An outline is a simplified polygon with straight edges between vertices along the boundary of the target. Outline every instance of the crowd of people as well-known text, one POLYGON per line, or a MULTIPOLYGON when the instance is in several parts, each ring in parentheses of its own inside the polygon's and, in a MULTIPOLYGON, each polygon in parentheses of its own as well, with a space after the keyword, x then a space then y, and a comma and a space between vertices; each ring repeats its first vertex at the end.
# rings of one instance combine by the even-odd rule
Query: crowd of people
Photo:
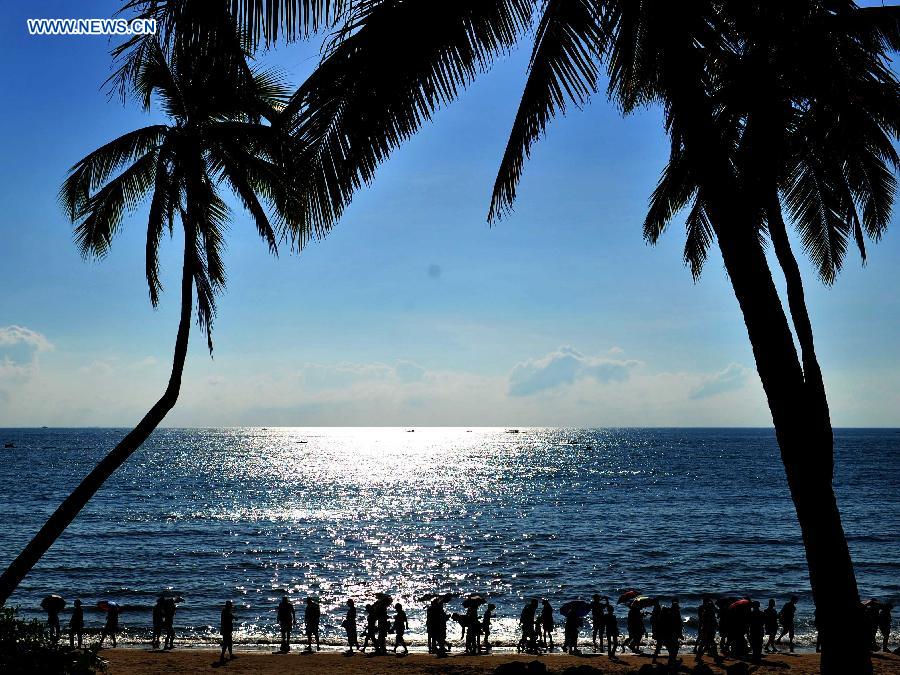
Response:
MULTIPOLYGON (((623 593, 614 606, 607 596, 594 595, 591 602, 576 599, 559 607, 563 628, 563 642, 559 647, 563 653, 577 654, 585 619, 590 616, 592 648, 613 657, 620 652, 640 653, 652 637, 654 662, 664 648, 673 663, 684 641, 682 610, 676 598, 667 603, 634 590, 623 593), (621 636, 615 606, 626 605, 625 634, 621 636)), ((697 635, 693 650, 698 661, 706 655, 718 659, 726 655, 760 661, 764 652, 778 652, 786 637, 788 651, 795 651, 795 616, 799 597, 793 596, 778 610, 772 598, 765 609, 750 597, 703 597, 696 614, 697 635)), ((420 600, 427 603, 425 623, 428 652, 444 658, 451 650, 448 623, 459 624, 465 653, 474 655, 491 651, 491 626, 497 606, 476 593, 462 599, 463 613, 447 612, 447 606, 458 594, 429 594, 420 600)), ((389 638, 393 636, 393 652, 409 653, 405 635, 410 626, 404 608, 387 594, 377 593, 373 602, 365 605, 364 627, 360 635, 355 600, 346 600, 346 613, 341 625, 346 634, 349 655, 370 648, 375 655, 387 654, 389 638)), ((530 599, 519 614, 520 637, 517 651, 536 654, 555 651, 556 611, 549 600, 530 599)), ((160 594, 152 611, 152 648, 169 650, 175 647, 174 619, 180 597, 160 594)), ((892 604, 871 600, 864 603, 864 628, 871 633, 872 648, 887 651, 892 621, 892 604), (876 639, 881 633, 881 645, 876 639)), ((321 607, 316 597, 305 599, 303 618, 307 652, 320 651, 321 607)), ((289 652, 292 635, 298 623, 296 608, 287 595, 283 595, 276 611, 280 632, 280 651, 289 652)), ((219 629, 222 637, 220 662, 233 657, 233 636, 236 619, 233 604, 229 599, 222 608, 219 629)), ((97 605, 106 612, 106 620, 100 634, 100 647, 108 637, 116 647, 120 608, 116 602, 102 601, 97 605)), ((70 647, 82 649, 85 622, 81 599, 75 600, 69 626, 70 647)), ((61 639, 59 613, 66 601, 54 594, 41 602, 48 615, 48 630, 55 640, 61 639)))

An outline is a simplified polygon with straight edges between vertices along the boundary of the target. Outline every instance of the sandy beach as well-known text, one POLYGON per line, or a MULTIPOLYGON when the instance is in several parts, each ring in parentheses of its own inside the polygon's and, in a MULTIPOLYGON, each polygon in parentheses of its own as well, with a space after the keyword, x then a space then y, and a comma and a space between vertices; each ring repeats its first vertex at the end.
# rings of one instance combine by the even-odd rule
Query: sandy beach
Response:
MULTIPOLYGON (((401 673, 411 675, 427 674, 470 675, 491 675, 501 664, 517 661, 525 663, 535 660, 533 656, 508 654, 477 657, 459 655, 440 660, 428 654, 414 654, 404 657, 372 657, 357 654, 351 657, 336 653, 305 654, 297 652, 284 655, 257 651, 241 651, 236 654, 237 658, 221 667, 217 666, 218 652, 210 649, 179 649, 169 652, 154 652, 143 649, 109 649, 101 653, 109 662, 109 674, 145 675, 218 672, 278 675, 285 673, 317 673, 341 675, 401 673)), ((550 673, 568 672, 572 675, 593 675, 601 673, 631 673, 650 662, 650 656, 622 656, 617 662, 600 655, 571 656, 549 655, 540 657, 550 673)), ((811 675, 819 672, 819 657, 813 654, 766 656, 761 667, 750 669, 755 675, 782 674, 811 675)), ((900 673, 900 656, 889 654, 874 654, 873 659, 877 675, 900 673)), ((720 666, 707 659, 713 673, 727 673, 727 667, 736 664, 734 660, 726 658, 720 666)), ((691 672, 694 664, 693 655, 686 653, 680 672, 691 672)))

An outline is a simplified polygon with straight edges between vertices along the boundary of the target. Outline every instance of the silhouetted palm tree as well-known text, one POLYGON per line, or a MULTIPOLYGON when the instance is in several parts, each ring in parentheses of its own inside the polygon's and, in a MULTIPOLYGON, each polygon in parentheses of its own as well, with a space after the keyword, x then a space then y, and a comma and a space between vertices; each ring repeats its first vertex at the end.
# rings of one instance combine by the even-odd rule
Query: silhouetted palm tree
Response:
POLYGON ((241 58, 224 58, 214 43, 192 47, 184 43, 165 51, 157 40, 145 40, 139 45, 140 55, 129 64, 134 93, 147 110, 155 99, 170 120, 127 133, 87 155, 73 167, 59 194, 63 207, 75 226, 75 240, 84 256, 104 257, 125 215, 150 195, 146 245, 146 273, 152 305, 157 306, 160 290, 158 248, 165 229, 171 233, 177 220, 184 232, 180 317, 170 379, 163 395, 130 433, 93 469, 59 507, 0 578, 0 606, 110 476, 142 444, 177 402, 188 345, 194 293, 197 299, 197 319, 212 352, 211 336, 216 294, 225 287, 225 275, 221 252, 229 211, 219 192, 224 184, 240 199, 273 254, 289 227, 289 214, 294 211, 290 182, 282 160, 282 134, 275 125, 264 123, 264 118, 275 119, 289 93, 277 77, 265 72, 252 72, 241 58))
MULTIPOLYGON (((768 4, 731 0, 672 3, 665 0, 591 2, 587 0, 416 2, 364 0, 352 6, 317 71, 301 86, 288 108, 304 160, 300 185, 305 206, 300 218, 313 231, 332 228, 357 189, 370 181, 379 163, 517 38, 530 23, 533 5, 542 7, 525 90, 496 184, 489 217, 493 220, 512 206, 525 157, 551 117, 571 102, 582 103, 595 89, 600 60, 606 58, 610 94, 626 113, 646 104, 662 105, 674 161, 689 167, 698 200, 688 216, 687 259, 698 274, 708 246, 717 242, 743 315, 769 405, 805 543, 814 596, 823 608, 823 672, 863 672, 871 666, 859 636, 844 650, 837 644, 837 617, 855 616, 858 599, 855 579, 832 488, 833 440, 827 404, 795 260, 779 225, 778 188, 783 189, 813 258, 828 279, 843 256, 839 235, 850 217, 850 232, 860 233, 846 204, 857 200, 873 216, 865 226, 875 238, 887 220, 875 215, 889 191, 860 183, 878 175, 851 173, 857 167, 840 162, 851 156, 828 145, 813 148, 812 129, 826 130, 840 114, 826 105, 829 97, 813 88, 791 89, 822 65, 806 58, 796 63, 786 87, 798 114, 790 120, 775 120, 779 135, 763 134, 759 143, 785 154, 760 176, 750 181, 749 169, 762 169, 755 152, 746 162, 738 159, 748 146, 743 127, 751 120, 749 106, 737 116, 720 98, 731 75, 718 59, 747 62, 758 34, 747 14, 764 14, 768 4), (762 246, 766 221, 791 289, 790 304, 803 348, 802 364, 762 246), (822 161, 836 190, 843 174, 850 194, 831 204, 834 194, 809 194, 822 161)), ((890 7, 879 12, 858 9, 851 1, 790 2, 770 17, 783 31, 766 30, 767 38, 782 41, 800 30, 817 34, 824 48, 852 48, 863 61, 838 51, 830 58, 859 82, 869 77, 869 68, 897 43, 897 12, 890 7), (828 43, 828 32, 842 32, 842 42, 828 43)), ((896 128, 876 114, 865 119, 875 127, 857 131, 852 138, 877 144, 896 128)), ((890 77, 868 82, 884 100, 897 92, 890 77)), ((695 193, 674 200, 666 219, 695 193)), ((874 154, 858 153, 854 157, 865 164, 874 154)))

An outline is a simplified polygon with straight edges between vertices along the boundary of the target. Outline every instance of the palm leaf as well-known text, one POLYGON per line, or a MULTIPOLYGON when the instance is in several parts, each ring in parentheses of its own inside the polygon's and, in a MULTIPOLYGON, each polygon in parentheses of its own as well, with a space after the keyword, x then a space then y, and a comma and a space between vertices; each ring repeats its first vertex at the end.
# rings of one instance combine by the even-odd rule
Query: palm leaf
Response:
POLYGON ((567 103, 571 102, 578 106, 584 105, 596 90, 598 73, 598 60, 603 47, 598 3, 588 0, 548 0, 537 28, 526 84, 494 186, 488 218, 491 223, 512 209, 525 161, 529 157, 532 145, 543 135, 550 120, 558 114, 564 113, 567 103))

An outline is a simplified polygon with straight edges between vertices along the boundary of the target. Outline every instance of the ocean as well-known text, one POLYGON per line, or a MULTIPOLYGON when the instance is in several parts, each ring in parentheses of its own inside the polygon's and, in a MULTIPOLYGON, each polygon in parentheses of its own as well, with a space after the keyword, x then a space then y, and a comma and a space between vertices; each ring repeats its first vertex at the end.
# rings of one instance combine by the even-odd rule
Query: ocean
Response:
MULTIPOLYGON (((234 599, 239 628, 235 641, 263 644, 277 640, 276 605, 284 592, 298 604, 310 593, 321 599, 323 639, 332 645, 341 642, 345 600, 352 596, 360 607, 376 592, 388 592, 407 609, 413 642, 424 640, 424 594, 431 592, 482 593, 498 606, 492 635, 499 645, 515 645, 518 613, 528 597, 547 597, 554 606, 598 593, 615 598, 626 588, 680 602, 691 635, 702 593, 745 595, 781 606, 792 593, 798 595, 799 644, 813 645, 812 604, 803 547, 772 429, 600 429, 524 428, 513 434, 503 429, 425 428, 217 428, 158 430, 101 491, 27 577, 10 601, 25 616, 42 617, 38 602, 49 592, 84 600, 88 627, 100 628, 104 617, 95 604, 104 598, 120 602, 126 642, 147 639, 153 602, 162 590, 183 595, 175 621, 179 640, 199 644, 215 642, 222 602, 234 599)), ((900 430, 836 429, 836 488, 862 597, 900 601, 900 430)), ((78 481, 126 432, 120 429, 0 429, 0 443, 12 442, 15 448, 0 449, 0 565, 6 566, 78 481)))

